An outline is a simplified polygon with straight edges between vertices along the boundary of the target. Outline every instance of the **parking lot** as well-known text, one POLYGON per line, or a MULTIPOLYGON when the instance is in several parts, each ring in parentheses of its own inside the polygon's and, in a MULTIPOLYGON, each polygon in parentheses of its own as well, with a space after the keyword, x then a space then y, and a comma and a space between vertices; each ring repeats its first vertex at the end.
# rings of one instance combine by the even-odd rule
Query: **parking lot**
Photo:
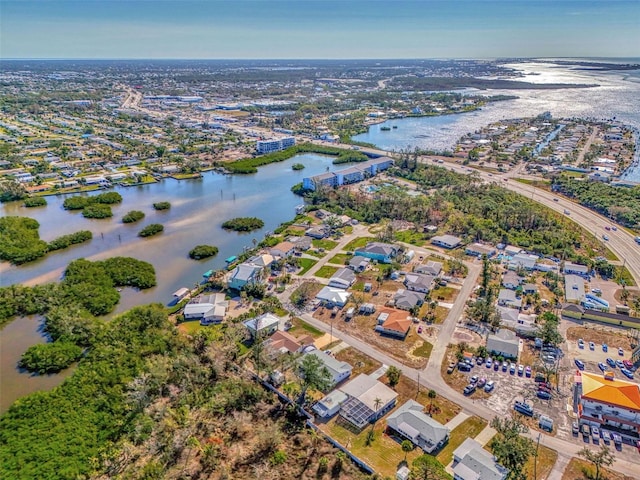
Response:
MULTIPOLYGON (((634 372, 634 378, 630 379, 622 374, 619 366, 613 367, 609 366, 606 361, 608 357, 613 360, 628 360, 631 355, 631 349, 623 349, 623 355, 619 355, 617 345, 608 345, 608 351, 603 351, 603 344, 593 342, 593 348, 591 350, 590 341, 585 334, 583 349, 579 347, 578 341, 570 340, 567 341, 567 348, 571 362, 571 368, 576 369, 574 361, 578 359, 584 363, 584 370, 591 373, 604 373, 598 366, 599 363, 604 363, 609 371, 614 372, 615 378, 638 383, 638 377, 634 372)), ((632 368, 628 370, 635 371, 632 368)))

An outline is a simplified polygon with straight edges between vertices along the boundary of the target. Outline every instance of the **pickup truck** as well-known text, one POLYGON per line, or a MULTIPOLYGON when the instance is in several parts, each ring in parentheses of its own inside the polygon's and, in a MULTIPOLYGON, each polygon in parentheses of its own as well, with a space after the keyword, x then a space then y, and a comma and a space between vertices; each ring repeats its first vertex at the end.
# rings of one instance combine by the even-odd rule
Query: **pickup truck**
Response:
POLYGON ((533 417, 533 409, 529 404, 522 402, 516 401, 513 408, 518 412, 524 415, 531 417, 533 417))

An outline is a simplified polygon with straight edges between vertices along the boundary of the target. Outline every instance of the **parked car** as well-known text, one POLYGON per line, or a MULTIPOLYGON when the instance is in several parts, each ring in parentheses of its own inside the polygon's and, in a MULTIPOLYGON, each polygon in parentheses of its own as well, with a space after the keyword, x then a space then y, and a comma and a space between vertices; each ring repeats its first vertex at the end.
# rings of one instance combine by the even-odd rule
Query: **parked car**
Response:
POLYGON ((589 436, 591 432, 589 425, 585 424, 582 427, 582 432, 584 436, 589 436))
POLYGON ((493 369, 494 367, 494 371, 498 371, 500 367, 500 362, 496 361, 494 363, 493 369))
POLYGON ((595 441, 599 440, 600 436, 599 428, 597 426, 593 426, 591 429, 591 433, 592 437, 594 440, 595 441))
POLYGON ((488 381, 484 387, 484 391, 486 392, 490 392, 494 389, 495 385, 495 382, 493 381, 488 381))
POLYGON ((585 366, 584 362, 578 359, 575 359, 574 362, 578 369, 583 370, 584 370, 585 366))
POLYGON ((616 360, 615 363, 617 367, 623 369, 621 368, 625 368, 625 367, 624 363, 620 360, 616 360))
POLYGON ((486 361, 485 366, 486 364, 486 368, 490 368, 492 365, 492 359, 490 358, 489 357, 486 361))
POLYGON ((475 375, 470 378, 470 384, 474 384, 474 385, 478 382, 478 378, 479 379, 477 375, 475 375))
POLYGON ((589 342, 589 349, 593 351, 594 349, 595 351, 595 346, 594 342, 589 342))
POLYGON ((599 288, 592 288, 591 291, 592 293, 597 294, 602 294, 602 290, 599 288))
POLYGON ((477 385, 478 388, 482 388, 486 385, 487 381, 485 377, 483 377, 478 380, 477 385))
POLYGON ((605 230, 609 231, 612 229, 610 228, 612 227, 608 226, 603 227, 605 228, 605 230))
POLYGON ((479 356, 476 360, 477 365, 482 365, 484 362, 484 358, 480 357, 479 356))
POLYGON ((541 373, 536 373, 534 380, 536 382, 544 382, 545 380, 545 376, 541 373))
POLYGON ((463 393, 466 395, 471 395, 476 389, 476 388, 475 384, 469 384, 464 388, 463 393))
POLYGON ((617 227, 615 226, 611 226, 611 230, 616 231, 617 231, 617 227))
POLYGON ((537 397, 543 400, 550 400, 552 396, 551 393, 544 390, 539 390, 536 395, 537 395, 537 397))
POLYGON ((528 404, 524 402, 515 401, 514 406, 514 410, 515 410, 522 414, 527 416, 532 417, 534 413, 533 408, 528 404))
POLYGON ((547 384, 542 383, 538 385, 538 391, 544 391, 550 393, 551 393, 551 388, 546 385, 547 384))
POLYGON ((634 368, 633 367, 633 363, 626 359, 622 361, 623 365, 628 369, 634 368))
POLYGON ((577 421, 574 421, 572 424, 572 432, 574 435, 578 435, 579 433, 579 425, 577 421))
POLYGON ((523 375, 524 371, 524 366, 520 364, 519 366, 518 364, 518 375, 521 376, 523 375))
POLYGON ((602 236, 602 237, 604 241, 608 241, 609 240, 609 236, 605 234, 603 235, 602 236))
POLYGON ((618 348, 618 355, 620 356, 624 356, 624 350, 622 348, 618 348))
POLYGON ((511 363, 509 369, 510 374, 515 374, 516 370, 516 365, 515 363, 511 363))
POLYGON ((448 367, 447 369, 447 373, 450 374, 453 372, 456 366, 457 365, 453 362, 451 362, 448 367))
POLYGON ((614 368, 616 367, 616 363, 612 358, 608 358, 607 357, 606 362, 610 367, 614 368))
POLYGON ((505 360, 502 364, 502 371, 505 372, 506 372, 508 368, 508 364, 505 360))
POLYGON ((579 339, 578 342, 578 347, 581 349, 585 348, 584 347, 584 343, 583 339, 579 339))
POLYGON ((525 373, 526 377, 530 378, 532 373, 531 367, 529 366, 528 365, 525 369, 525 373))
POLYGON ((609 345, 608 345, 605 343, 603 343, 602 346, 602 351, 604 352, 608 352, 609 350, 609 345))
POLYGON ((622 439, 621 435, 614 433, 613 432, 612 437, 614 444, 619 445, 623 444, 622 443, 622 439))
POLYGON ((605 443, 609 444, 611 440, 611 436, 609 432, 605 430, 603 430, 602 433, 602 437, 605 443))
POLYGON ((470 366, 466 363, 465 362, 461 362, 459 363, 458 364, 458 370, 460 371, 467 372, 471 370, 470 366))
POLYGON ((604 363, 600 362, 599 364, 598 362, 598 366, 600 370, 604 372, 605 371, 607 370, 607 365, 604 363))
POLYGON ((620 370, 622 374, 623 373, 627 378, 631 379, 635 378, 634 377, 633 373, 629 370, 625 368, 620 369, 620 370))

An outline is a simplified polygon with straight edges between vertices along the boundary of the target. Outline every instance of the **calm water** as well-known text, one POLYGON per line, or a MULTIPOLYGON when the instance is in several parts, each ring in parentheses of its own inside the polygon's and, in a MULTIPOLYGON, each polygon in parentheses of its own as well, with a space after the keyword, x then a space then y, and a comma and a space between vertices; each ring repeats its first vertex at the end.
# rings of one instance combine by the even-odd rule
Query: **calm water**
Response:
MULTIPOLYGON (((1 205, 0 214, 29 216, 39 221, 41 237, 46 240, 81 229, 92 230, 94 237, 91 242, 52 254, 37 262, 18 267, 0 263, 0 282, 3 286, 15 283, 39 283, 58 280, 65 266, 74 259, 82 257, 97 260, 117 255, 130 256, 150 262, 155 266, 158 282, 155 288, 140 292, 124 288, 117 311, 124 311, 135 305, 156 302, 166 304, 172 300, 172 293, 182 286, 191 286, 200 281, 205 271, 224 267, 225 259, 253 245, 252 239, 261 240, 267 231, 272 231, 281 223, 292 219, 301 200, 290 191, 291 186, 301 181, 304 176, 317 174, 333 168, 331 157, 304 154, 284 162, 261 167, 258 175, 228 176, 207 172, 201 180, 179 181, 168 179, 157 184, 119 189, 124 201, 113 208, 114 218, 106 220, 87 220, 78 212, 68 212, 61 207, 65 197, 47 197, 47 207, 27 209, 16 203, 1 205), (223 231, 220 226, 225 220, 240 216, 257 216, 266 223, 263 229, 246 234, 223 231), (212 259, 198 262, 188 259, 188 251, 197 244, 217 245, 220 253, 212 259), (136 236, 142 227, 151 223, 162 223, 166 230, 156 237, 142 239, 136 236), (122 216, 131 209, 143 210, 147 216, 140 222, 126 225, 121 223, 122 216), (168 212, 155 212, 151 203, 168 200, 173 205, 168 212), (306 168, 300 172, 291 170, 292 163, 303 163, 306 168)), ((0 333, 0 411, 4 411, 16 398, 36 390, 50 388, 61 381, 61 376, 33 377, 14 369, 25 348, 35 343, 44 341, 37 329, 38 323, 34 318, 21 318, 6 326, 0 333)))
MULTIPOLYGON (((525 63, 510 65, 526 74, 522 80, 535 83, 564 83, 597 84, 598 87, 582 89, 536 90, 489 90, 476 92, 488 95, 504 94, 518 96, 518 99, 490 104, 477 111, 464 114, 391 120, 381 124, 371 126, 368 132, 354 137, 358 141, 370 142, 385 150, 394 150, 417 147, 439 150, 452 149, 456 141, 466 133, 475 131, 490 123, 505 119, 538 115, 548 110, 556 117, 569 117, 576 116, 603 119, 615 118, 636 128, 640 128, 640 71, 620 72, 600 72, 575 70, 567 67, 538 63, 525 63), (381 131, 383 125, 390 126, 397 125, 397 129, 381 131)), ((626 178, 640 182, 640 168, 635 168, 626 178)))

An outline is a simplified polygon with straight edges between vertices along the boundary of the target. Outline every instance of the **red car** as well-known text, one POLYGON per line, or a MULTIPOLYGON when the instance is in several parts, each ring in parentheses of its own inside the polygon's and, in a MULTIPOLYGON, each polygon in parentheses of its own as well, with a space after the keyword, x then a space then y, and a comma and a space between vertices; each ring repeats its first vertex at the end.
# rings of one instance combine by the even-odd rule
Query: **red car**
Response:
POLYGON ((623 360, 623 362, 622 362, 627 369, 629 369, 633 368, 633 363, 628 360, 623 360))

